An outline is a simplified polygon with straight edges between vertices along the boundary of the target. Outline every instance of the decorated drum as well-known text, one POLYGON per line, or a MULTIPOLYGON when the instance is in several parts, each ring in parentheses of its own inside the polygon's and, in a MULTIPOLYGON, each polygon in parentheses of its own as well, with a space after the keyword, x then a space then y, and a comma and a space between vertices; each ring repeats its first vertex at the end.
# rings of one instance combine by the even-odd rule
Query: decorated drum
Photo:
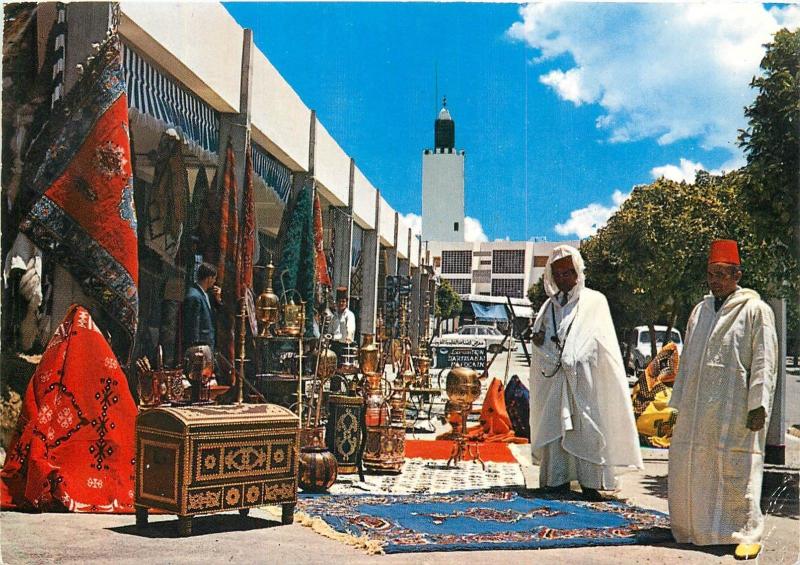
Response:
POLYGON ((388 425, 367 428, 365 447, 363 457, 363 464, 366 469, 373 472, 392 473, 400 473, 405 459, 405 426, 388 425))
POLYGON ((326 436, 328 449, 332 452, 337 461, 339 473, 344 474, 356 473, 358 471, 359 455, 362 442, 361 424, 364 411, 364 399, 358 396, 331 395, 329 399, 326 436))

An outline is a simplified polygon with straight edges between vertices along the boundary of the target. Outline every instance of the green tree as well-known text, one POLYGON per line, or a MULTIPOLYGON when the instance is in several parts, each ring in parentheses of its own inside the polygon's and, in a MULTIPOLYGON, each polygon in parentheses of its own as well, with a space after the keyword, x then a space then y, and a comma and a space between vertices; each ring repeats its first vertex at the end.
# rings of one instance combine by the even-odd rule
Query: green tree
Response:
POLYGON ((441 324, 444 320, 452 318, 460 314, 462 307, 462 302, 460 297, 446 280, 442 279, 441 283, 437 289, 436 294, 435 314, 436 322, 436 332, 438 335, 441 324))
POLYGON ((531 284, 527 291, 527 296, 532 305, 533 314, 537 313, 548 297, 544 287, 544 280, 543 277, 531 284))
POLYGON ((708 248, 711 240, 718 238, 736 238, 742 226, 734 173, 724 181, 710 175, 701 176, 702 187, 683 182, 679 183, 662 178, 648 185, 635 186, 630 196, 602 229, 582 244, 581 249, 586 263, 587 285, 604 293, 608 300, 616 325, 620 329, 646 324, 651 328, 653 354, 655 354, 655 333, 652 327, 657 324, 683 327, 691 309, 706 291, 705 274, 708 248))

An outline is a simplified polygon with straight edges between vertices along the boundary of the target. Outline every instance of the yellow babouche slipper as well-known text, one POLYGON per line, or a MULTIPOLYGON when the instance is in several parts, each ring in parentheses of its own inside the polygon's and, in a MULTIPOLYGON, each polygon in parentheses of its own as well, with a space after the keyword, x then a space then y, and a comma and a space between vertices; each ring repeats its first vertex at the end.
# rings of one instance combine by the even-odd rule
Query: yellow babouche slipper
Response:
POLYGON ((752 544, 738 544, 735 549, 734 556, 737 559, 742 560, 746 560, 755 559, 759 554, 761 550, 761 544, 754 543, 752 544))

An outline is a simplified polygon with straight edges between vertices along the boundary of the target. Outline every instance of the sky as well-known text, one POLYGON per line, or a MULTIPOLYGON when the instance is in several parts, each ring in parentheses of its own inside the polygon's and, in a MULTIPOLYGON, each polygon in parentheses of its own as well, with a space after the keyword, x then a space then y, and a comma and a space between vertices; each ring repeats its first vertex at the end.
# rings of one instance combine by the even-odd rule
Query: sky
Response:
POLYGON ((422 151, 433 146, 433 126, 444 96, 456 125, 456 148, 466 151, 465 177, 466 239, 476 241, 545 239, 555 241, 589 237, 608 220, 637 184, 647 184, 660 176, 692 182, 698 168, 717 173, 743 166, 745 157, 736 142, 737 130, 746 126, 743 110, 756 96, 749 86, 775 30, 800 26, 800 5, 721 2, 680 4, 596 3, 489 4, 473 3, 245 3, 224 4, 240 26, 253 29, 256 44, 383 196, 418 229, 421 210, 422 151))

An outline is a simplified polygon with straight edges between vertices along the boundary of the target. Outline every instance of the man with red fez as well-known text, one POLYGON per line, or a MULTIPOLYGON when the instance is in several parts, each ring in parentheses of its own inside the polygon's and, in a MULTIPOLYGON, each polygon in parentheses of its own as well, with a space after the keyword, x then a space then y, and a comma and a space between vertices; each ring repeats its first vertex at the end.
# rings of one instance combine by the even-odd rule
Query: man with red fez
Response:
POLYGON ((737 544, 734 557, 750 560, 758 555, 765 522, 760 505, 766 432, 776 380, 778 348, 773 312, 755 291, 738 286, 742 273, 737 245, 733 240, 712 241, 708 262, 707 279, 711 293, 693 309, 688 321, 680 366, 670 403, 679 412, 670 447, 669 468, 669 504, 672 532, 677 542, 704 545, 737 544))
POLYGON ((585 500, 602 500, 599 490, 614 490, 616 486, 615 467, 643 466, 628 387, 619 345, 607 301, 603 294, 585 287, 584 262, 578 250, 568 245, 561 245, 554 248, 546 264, 543 279, 548 298, 535 318, 530 379, 531 448, 534 460, 539 461, 539 485, 555 492, 570 491, 570 481, 579 481, 585 500))

